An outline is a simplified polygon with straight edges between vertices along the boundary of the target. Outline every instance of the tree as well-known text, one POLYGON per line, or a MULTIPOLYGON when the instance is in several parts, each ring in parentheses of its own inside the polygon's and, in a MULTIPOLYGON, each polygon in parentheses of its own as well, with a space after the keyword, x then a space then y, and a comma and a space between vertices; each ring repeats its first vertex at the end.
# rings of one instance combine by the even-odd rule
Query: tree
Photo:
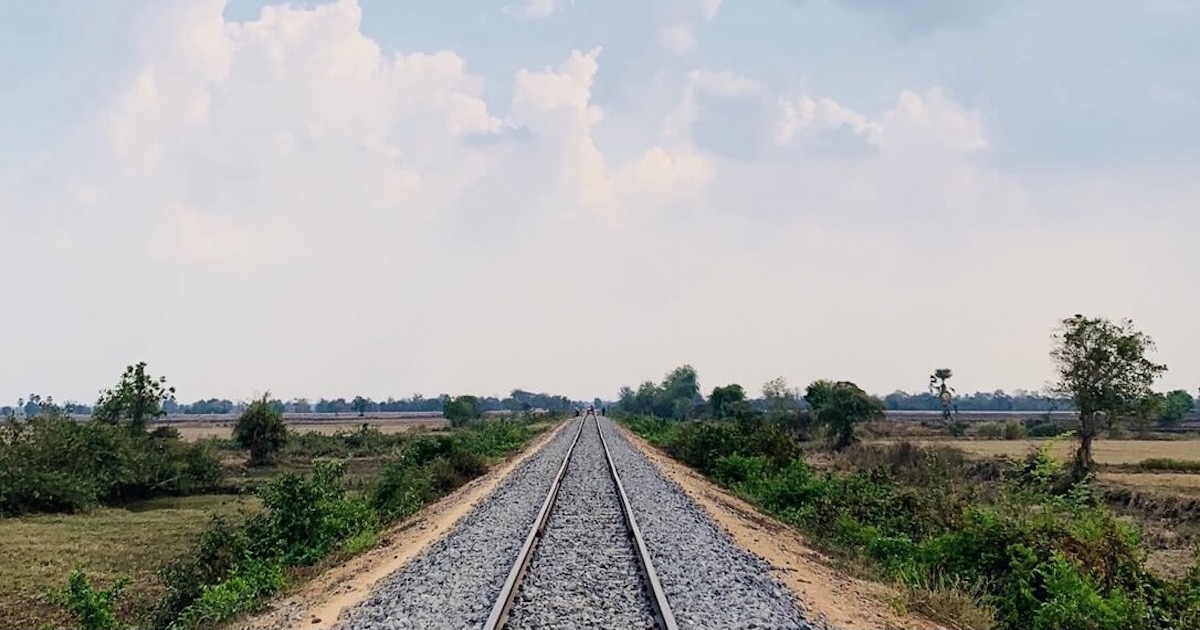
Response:
POLYGON ((674 369, 664 378, 661 389, 661 396, 655 405, 655 414, 664 417, 672 417, 678 419, 685 419, 694 406, 702 402, 696 369, 689 365, 684 365, 674 369))
POLYGON ((725 386, 719 386, 714 388, 710 397, 709 402, 713 416, 719 418, 732 415, 736 408, 737 403, 744 403, 746 399, 745 391, 740 384, 732 384, 725 386))
POLYGON ((1187 414, 1191 412, 1195 405, 1195 400, 1187 390, 1174 390, 1168 393, 1164 396, 1161 412, 1161 419, 1164 424, 1173 425, 1181 421, 1187 414))
POLYGON ((947 382, 953 375, 952 370, 948 368, 937 368, 930 377, 929 391, 937 397, 942 409, 942 413, 943 421, 948 425, 953 424, 954 419, 951 411, 953 403, 953 395, 956 393, 953 387, 948 386, 947 382))
POLYGON ((351 403, 352 410, 356 411, 361 418, 365 413, 372 404, 371 400, 362 396, 356 396, 351 403))
POLYGON ((234 441, 250 452, 250 465, 262 465, 270 462, 286 443, 288 434, 282 413, 270 403, 269 394, 265 394, 260 398, 253 401, 239 417, 233 432, 234 441))
POLYGON ((1153 420, 1163 416, 1165 405, 1165 396, 1157 392, 1153 392, 1134 404, 1133 413, 1134 428, 1140 438, 1148 438, 1153 420))
POLYGON ((140 362, 126 368, 117 386, 102 393, 94 408, 93 419, 99 422, 115 425, 119 424, 122 420, 127 421, 130 431, 134 433, 144 433, 148 424, 152 419, 165 415, 163 404, 169 400, 174 401, 175 388, 167 385, 166 377, 154 378, 146 372, 146 362, 140 362))
POLYGON ((292 401, 291 405, 294 413, 312 413, 312 406, 306 398, 299 398, 292 401))
POLYGON ((800 397, 798 392, 789 386, 785 378, 781 376, 766 382, 761 388, 769 411, 774 414, 789 413, 795 411, 799 406, 800 397))
POLYGON ((443 414, 453 427, 459 427, 482 417, 482 406, 477 396, 463 395, 446 399, 443 408, 443 414))
POLYGON ((39 394, 31 393, 23 406, 23 412, 26 418, 30 418, 36 416, 40 410, 42 400, 39 394))
POLYGON ((1098 430, 1100 415, 1110 416, 1134 410, 1139 402, 1150 397, 1153 381, 1166 370, 1166 366, 1155 363, 1145 356, 1154 349, 1152 338, 1134 328, 1129 319, 1116 323, 1104 318, 1090 318, 1077 314, 1064 320, 1054 335, 1054 347, 1051 352, 1058 374, 1058 382, 1053 386, 1056 392, 1071 397, 1078 412, 1078 429, 1079 445, 1074 459, 1073 476, 1076 480, 1083 479, 1092 469, 1092 444, 1098 430))
POLYGON ((868 394, 852 382, 845 381, 833 382, 825 380, 818 380, 809 385, 806 391, 805 399, 813 409, 819 424, 829 427, 834 436, 834 449, 841 450, 856 442, 855 427, 861 422, 882 417, 884 412, 884 405, 882 401, 868 394))

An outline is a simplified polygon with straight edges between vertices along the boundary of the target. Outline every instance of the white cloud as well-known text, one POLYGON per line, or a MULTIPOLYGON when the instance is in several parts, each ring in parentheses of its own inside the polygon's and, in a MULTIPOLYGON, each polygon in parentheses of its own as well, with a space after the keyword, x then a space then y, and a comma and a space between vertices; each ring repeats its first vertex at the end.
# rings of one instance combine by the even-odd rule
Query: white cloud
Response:
POLYGON ((696 37, 692 27, 688 25, 679 24, 664 28, 660 33, 660 43, 667 51, 677 55, 683 55, 695 49, 697 45, 696 37))
POLYGON ((659 146, 652 147, 612 173, 606 158, 597 147, 592 130, 603 119, 603 110, 591 103, 591 88, 599 67, 599 47, 586 52, 574 51, 567 60, 556 69, 537 71, 522 70, 517 74, 514 96, 514 112, 537 133, 552 137, 558 149, 561 184, 575 192, 577 202, 607 223, 621 223, 632 212, 699 195, 713 174, 701 157, 683 149, 673 151, 659 146))
POLYGON ((202 265, 232 265, 245 262, 251 244, 249 231, 243 223, 235 217, 216 215, 205 215, 185 206, 173 207, 149 244, 152 255, 163 261, 184 264, 198 263, 202 265))
MULTIPOLYGON (((414 50, 383 22, 364 30, 362 9, 352 0, 272 6, 243 23, 224 18, 225 1, 150 3, 119 85, 58 145, 45 142, 24 163, 0 173, 0 220, 13 260, 37 260, 31 271, 10 266, 2 284, 22 301, 0 332, 0 345, 29 360, 0 365, 0 386, 87 396, 130 361, 145 359, 191 396, 242 396, 268 387, 283 396, 501 391, 514 385, 600 396, 689 360, 709 384, 738 381, 750 387, 782 372, 797 384, 816 377, 852 378, 875 392, 909 385, 933 365, 950 362, 968 387, 1035 387, 1043 380, 1046 334, 1056 318, 1076 310, 1134 316, 1154 334, 1177 370, 1196 365, 1187 258, 1199 226, 1190 166, 1015 172, 996 169, 991 160, 1008 143, 995 102, 911 61, 921 54, 956 60, 934 37, 901 51, 853 30, 780 42, 781 61, 706 51, 705 37, 723 27, 717 1, 661 0, 640 7, 635 42, 616 11, 582 27, 565 20, 506 29, 561 29, 534 44, 435 32, 446 44, 414 50), (151 289, 154 309, 114 308, 109 282, 134 270, 151 289), (858 58, 835 55, 849 45, 875 61, 886 80, 863 81, 858 58), (52 340, 52 353, 28 340, 52 340)), ((1150 96, 1183 112, 1193 85, 1166 74, 1150 96)), ((1102 109, 1105 103, 1089 97, 1073 105, 1102 109)))
POLYGON ((508 4, 503 7, 504 12, 518 19, 531 20, 544 19, 561 10, 573 0, 527 0, 520 4, 508 4))
POLYGON ((658 32, 658 43, 661 48, 672 55, 683 56, 695 51, 699 43, 696 31, 697 26, 714 20, 723 0, 666 0, 662 3, 663 7, 662 14, 667 17, 658 32))

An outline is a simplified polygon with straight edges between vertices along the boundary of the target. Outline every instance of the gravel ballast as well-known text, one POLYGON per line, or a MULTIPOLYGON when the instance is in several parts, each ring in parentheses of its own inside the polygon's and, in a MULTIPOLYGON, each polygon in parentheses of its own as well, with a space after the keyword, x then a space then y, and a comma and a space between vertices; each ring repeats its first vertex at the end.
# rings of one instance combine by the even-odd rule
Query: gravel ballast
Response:
POLYGON ((505 627, 509 629, 634 629, 655 627, 650 599, 642 584, 636 553, 627 531, 616 487, 611 477, 595 419, 586 419, 553 508, 505 627))
POLYGON ((678 485, 669 480, 605 418, 600 423, 612 457, 622 481, 671 608, 681 629, 715 629, 760 628, 814 630, 805 619, 797 599, 771 574, 769 565, 763 560, 738 547, 678 485))
POLYGON ((442 539, 425 550, 402 568, 379 583, 369 598, 340 615, 336 630, 371 630, 438 629, 457 630, 482 627, 529 531, 579 425, 576 420, 556 434, 546 445, 515 468, 490 496, 483 500, 442 539))

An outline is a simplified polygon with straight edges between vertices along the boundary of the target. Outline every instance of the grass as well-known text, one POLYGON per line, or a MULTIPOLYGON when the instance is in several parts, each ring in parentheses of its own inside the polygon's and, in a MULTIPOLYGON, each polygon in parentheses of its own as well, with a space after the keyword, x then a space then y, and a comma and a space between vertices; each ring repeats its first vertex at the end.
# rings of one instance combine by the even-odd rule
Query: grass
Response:
POLYGON ((228 495, 213 495, 152 500, 119 508, 103 508, 87 514, 30 516, 0 519, 0 545, 5 557, 0 566, 0 628, 36 628, 45 623, 61 624, 67 621, 60 609, 45 600, 46 591, 63 587, 65 577, 76 563, 101 584, 108 585, 126 573, 133 579, 121 600, 130 608, 153 601, 159 590, 153 571, 165 562, 189 551, 197 534, 206 526, 212 513, 235 515, 241 507, 252 509, 257 505, 257 499, 228 495))
POLYGON ((1200 496, 1200 474, 1165 472, 1102 472, 1097 475, 1101 481, 1153 492, 1175 494, 1191 496, 1200 496))
MULTIPOLYGON (((1145 460, 1161 459, 1165 458, 1186 462, 1200 462, 1200 440, 1115 440, 1097 439, 1093 446, 1093 458, 1100 465, 1124 465, 1139 464, 1145 460)), ((935 446, 948 446, 958 448, 972 455, 985 457, 1000 456, 1020 458, 1025 456, 1033 449, 1045 444, 1045 440, 1030 439, 1018 440, 981 440, 939 439, 935 440, 917 440, 913 443, 935 446)), ((1068 438, 1055 443, 1051 451, 1056 458, 1069 461, 1074 452, 1075 442, 1068 438)), ((887 443, 893 440, 880 440, 887 443)))
POLYGON ((981 589, 965 585, 960 581, 943 579, 938 584, 914 585, 905 585, 899 599, 893 603, 895 608, 904 613, 915 613, 931 620, 963 630, 992 630, 996 626, 994 609, 980 602, 983 594, 981 589))

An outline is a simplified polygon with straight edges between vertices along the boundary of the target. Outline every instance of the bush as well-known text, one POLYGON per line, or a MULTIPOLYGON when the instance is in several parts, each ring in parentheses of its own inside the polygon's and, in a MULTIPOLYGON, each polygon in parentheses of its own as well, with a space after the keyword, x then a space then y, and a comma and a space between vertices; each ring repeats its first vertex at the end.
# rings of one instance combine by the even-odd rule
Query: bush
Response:
POLYGON ((1038 438, 1057 437, 1070 431, 1065 427, 1046 421, 1048 422, 1035 422, 1029 425, 1026 432, 1027 436, 1033 438, 1038 438))
POLYGON ((1196 473, 1200 472, 1200 461, 1179 460, 1170 458, 1149 458, 1143 460, 1137 464, 1137 468, 1150 471, 1169 471, 1191 473, 1196 473))
POLYGON ((443 405, 443 415, 450 423, 452 427, 462 427, 473 421, 482 418, 482 407, 478 397, 467 395, 446 399, 443 405))
POLYGON ((75 567, 69 575, 67 587, 61 591, 53 594, 51 598, 60 603, 68 612, 82 630, 114 630, 119 627, 115 607, 115 601, 129 581, 127 577, 120 580, 107 589, 98 589, 90 583, 80 567, 75 567))
POLYGON ((976 430, 976 435, 982 438, 989 439, 1001 439, 1004 435, 1005 428, 1002 423, 994 422, 988 422, 979 424, 976 430))
MULTIPOLYGON (((784 464, 761 452, 755 436, 730 424, 683 424, 666 431, 654 422, 630 421, 630 426, 658 434, 667 452, 741 494, 767 512, 799 528, 831 550, 873 564, 884 574, 920 595, 918 604, 942 614, 960 615, 959 621, 1011 630, 1064 628, 1145 630, 1200 627, 1200 563, 1183 579, 1164 579, 1147 571, 1139 531, 1109 512, 1085 484, 1059 491, 1063 466, 1050 456, 1048 445, 1008 468, 1001 481, 981 491, 969 476, 972 467, 958 450, 921 448, 907 443, 886 446, 858 445, 839 454, 834 464, 851 467, 851 471, 819 473, 797 456, 784 464)), ((994 425, 1005 437, 1018 435, 1021 424, 994 425)))
POLYGON ((1003 436, 1005 440, 1019 440, 1024 439, 1026 432, 1024 423, 1016 419, 1005 424, 1003 432, 1003 436))
POLYGON ((17 514, 33 512, 74 512, 98 506, 157 496, 201 493, 218 487, 223 482, 223 472, 218 459, 205 444, 187 444, 164 432, 149 434, 132 432, 126 427, 94 422, 78 422, 60 413, 37 415, 25 422, 9 419, 0 435, 0 514, 17 514))
POLYGON ((264 394, 261 398, 252 402, 240 416, 233 430, 233 438, 237 443, 250 452, 250 465, 260 465, 270 462, 287 441, 288 433, 281 412, 268 401, 269 394, 264 394))
POLYGON ((214 515, 209 525, 201 535, 194 552, 175 561, 159 571, 159 580, 166 588, 166 593, 155 610, 153 617, 155 627, 166 627, 203 594, 206 588, 220 583, 233 573, 236 567, 250 559, 249 546, 245 531, 240 527, 236 527, 219 515, 214 515))
MULTIPOLYGON (((404 444, 400 459, 386 468, 381 481, 361 496, 349 496, 344 485, 344 463, 319 459, 308 474, 282 473, 258 489, 264 508, 237 525, 216 516, 200 538, 194 552, 161 569, 158 576, 166 590, 152 616, 152 628, 187 628, 212 625, 257 607, 264 598, 282 589, 287 571, 292 567, 312 565, 335 553, 357 553, 377 545, 383 524, 412 514, 433 499, 486 472, 488 457, 501 456, 524 443, 535 431, 526 424, 508 422, 490 423, 451 435, 397 439, 364 428, 339 437, 337 443, 352 449, 373 449, 404 444)), ((309 444, 330 445, 320 437, 309 444)))
POLYGON ((254 558, 266 559, 278 558, 287 566, 310 565, 328 554, 342 541, 378 525, 377 516, 364 498, 346 498, 343 484, 344 464, 336 461, 318 461, 307 476, 290 473, 280 474, 259 490, 259 494, 263 501, 264 509, 247 523, 247 533, 254 558))
POLYGON ((220 623, 241 614, 255 610, 261 605, 261 600, 281 590, 285 582, 282 566, 270 562, 250 561, 238 567, 228 578, 212 586, 205 586, 197 599, 183 611, 172 625, 172 630, 179 630, 220 623))
POLYGON ((401 520, 413 514, 436 496, 433 487, 432 474, 425 468, 400 465, 393 465, 385 469, 382 479, 371 492, 370 501, 373 508, 385 521, 401 520))

